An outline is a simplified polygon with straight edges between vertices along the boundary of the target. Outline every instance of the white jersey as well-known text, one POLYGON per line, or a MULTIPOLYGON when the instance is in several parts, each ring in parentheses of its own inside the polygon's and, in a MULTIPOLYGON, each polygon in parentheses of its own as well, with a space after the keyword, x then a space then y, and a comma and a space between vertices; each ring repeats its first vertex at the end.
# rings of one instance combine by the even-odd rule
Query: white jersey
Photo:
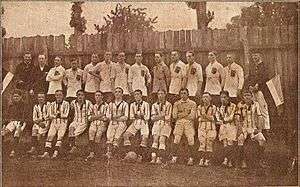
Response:
POLYGON ((113 69, 115 65, 115 63, 113 62, 106 63, 105 61, 98 63, 95 69, 99 71, 100 75, 101 78, 99 87, 100 91, 104 93, 108 92, 112 92, 112 84, 111 79, 112 81, 112 75, 113 69))
POLYGON ((186 75, 186 66, 184 62, 180 61, 176 62, 178 63, 173 63, 170 65, 171 79, 169 89, 169 93, 172 94, 179 94, 180 89, 183 87, 183 80, 186 75))
MULTIPOLYGON (((46 77, 46 81, 50 82, 49 83, 48 94, 55 94, 55 91, 58 90, 62 90, 62 85, 63 79, 65 75, 65 68, 60 65, 60 66, 55 67, 51 68, 49 72, 46 77)), ((28 76, 30 76, 29 74, 28 76)))
POLYGON ((95 93, 98 89, 99 91, 99 87, 100 81, 99 83, 99 78, 98 78, 93 75, 89 73, 92 72, 96 71, 96 67, 98 66, 92 64, 92 63, 88 64, 87 64, 84 69, 84 76, 85 88, 85 92, 91 93, 95 93))
POLYGON ((205 70, 206 74, 206 81, 205 88, 204 92, 207 92, 211 94, 212 95, 220 95, 220 93, 222 89, 222 82, 224 78, 224 73, 223 66, 219 63, 216 61, 212 63, 209 63, 205 70))
POLYGON ((128 93, 129 95, 128 82, 128 77, 130 65, 125 63, 124 64, 118 63, 116 63, 113 69, 112 76, 112 77, 114 80, 114 86, 115 88, 119 87, 123 89, 123 94, 127 95, 128 93))
POLYGON ((74 118, 73 122, 83 123, 87 123, 88 117, 92 114, 93 106, 92 102, 88 100, 85 100, 83 104, 81 106, 76 99, 71 102, 71 106, 74 111, 74 118))
POLYGON ((67 87, 67 92, 66 97, 76 97, 76 92, 79 90, 81 90, 83 81, 83 70, 82 70, 78 68, 75 71, 70 68, 66 70, 66 74, 64 78, 64 83, 67 87))
POLYGON ((133 91, 138 89, 142 91, 142 95, 145 96, 147 96, 147 83, 151 83, 151 75, 148 68, 145 65, 141 64, 139 65, 136 63, 132 65, 129 70, 128 81, 130 83, 132 83, 132 91, 133 91))
POLYGON ((243 68, 239 65, 235 63, 232 63, 232 64, 225 67, 224 70, 225 77, 224 82, 224 90, 229 92, 229 96, 232 97, 237 97, 237 93, 238 89, 242 90, 244 83, 244 75, 243 68))
POLYGON ((186 83, 186 87, 189 91, 189 95, 192 96, 196 96, 197 90, 198 90, 198 86, 202 86, 197 84, 199 84, 199 82, 203 82, 202 66, 199 64, 195 62, 192 64, 187 64, 186 67, 186 77, 187 81, 186 83))

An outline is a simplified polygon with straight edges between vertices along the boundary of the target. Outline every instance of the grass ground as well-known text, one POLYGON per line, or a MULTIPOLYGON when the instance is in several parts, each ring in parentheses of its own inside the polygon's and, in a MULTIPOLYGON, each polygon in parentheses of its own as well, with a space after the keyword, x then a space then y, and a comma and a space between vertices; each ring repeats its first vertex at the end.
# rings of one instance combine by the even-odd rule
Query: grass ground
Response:
MULTIPOLYGON (((278 186, 297 185, 298 180, 297 173, 290 175, 286 175, 288 163, 287 156, 289 153, 287 148, 281 142, 273 140, 269 142, 265 152, 265 156, 268 163, 269 167, 265 169, 250 169, 246 170, 236 169, 227 169, 220 166, 216 160, 215 164, 208 168, 202 168, 197 165, 189 167, 182 163, 174 165, 168 165, 164 167, 147 163, 125 163, 119 160, 114 159, 109 162, 101 156, 92 162, 85 162, 83 157, 80 156, 70 160, 66 159, 54 161, 50 160, 39 160, 25 157, 20 159, 10 159, 6 156, 10 146, 8 144, 4 147, 3 162, 3 186, 98 186, 243 186, 274 185, 278 186)), ((80 143, 81 155, 85 155, 87 150, 86 143, 86 135, 80 138, 80 143)), ((28 149, 28 138, 22 139, 25 144, 24 150, 28 149)), ((217 158, 221 153, 219 147, 215 154, 217 158)))

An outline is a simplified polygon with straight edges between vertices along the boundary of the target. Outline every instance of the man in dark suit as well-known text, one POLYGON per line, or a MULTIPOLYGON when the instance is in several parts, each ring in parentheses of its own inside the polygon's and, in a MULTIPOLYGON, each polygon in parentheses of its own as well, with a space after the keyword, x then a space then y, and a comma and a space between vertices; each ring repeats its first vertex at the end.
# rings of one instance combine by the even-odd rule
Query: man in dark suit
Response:
POLYGON ((46 61, 45 55, 41 54, 38 57, 38 64, 35 66, 34 71, 34 75, 31 76, 35 76, 34 77, 35 82, 34 80, 33 90, 35 94, 42 92, 43 93, 47 93, 48 88, 49 84, 46 80, 47 73, 49 72, 50 68, 47 64, 46 61))

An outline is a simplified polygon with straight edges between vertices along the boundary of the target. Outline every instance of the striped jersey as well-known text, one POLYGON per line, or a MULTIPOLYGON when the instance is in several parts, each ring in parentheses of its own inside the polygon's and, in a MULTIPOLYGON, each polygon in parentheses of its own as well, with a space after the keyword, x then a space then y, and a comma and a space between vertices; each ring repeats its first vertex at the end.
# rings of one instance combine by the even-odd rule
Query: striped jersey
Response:
POLYGON ((69 114, 70 106, 69 102, 65 101, 60 102, 62 103, 58 103, 55 101, 51 103, 50 110, 50 116, 56 118, 52 120, 52 122, 57 123, 67 123, 67 118, 69 114), (62 119, 63 118, 65 119, 62 119))
POLYGON ((235 104, 230 102, 229 105, 225 106, 226 105, 221 105, 218 109, 216 115, 217 121, 222 122, 228 124, 228 123, 232 125, 235 125, 234 120, 234 115, 236 110, 236 106, 235 104))
POLYGON ((74 117, 73 122, 83 123, 87 123, 88 119, 88 117, 92 114, 93 106, 92 102, 88 100, 86 100, 81 104, 79 104, 77 100, 73 100, 71 103, 71 106, 74 111, 74 117))
POLYGON ((172 104, 170 102, 166 101, 165 103, 161 103, 157 102, 152 105, 151 112, 151 116, 164 115, 166 121, 170 121, 172 116, 172 104))
MULTIPOLYGON (((94 104, 93 107, 92 112, 92 116, 94 116, 105 115, 106 117, 108 110, 108 106, 110 106, 106 103, 104 102, 100 104, 94 104)), ((100 120, 96 120, 92 122, 96 122, 97 124, 101 124, 99 123, 104 122, 100 120)))
POLYGON ((33 110, 33 121, 40 120, 44 121, 49 120, 51 104, 50 102, 47 102, 42 105, 42 106, 38 104, 34 105, 33 110))
POLYGON ((114 102, 110 102, 108 108, 107 114, 107 118, 111 121, 114 116, 124 116, 128 118, 129 116, 129 107, 128 103, 122 100, 122 101, 118 103, 114 102))
POLYGON ((215 105, 210 105, 206 106, 202 105, 199 105, 197 109, 197 115, 199 123, 199 128, 205 130, 215 130, 215 119, 214 119, 216 112, 217 109, 215 105))
POLYGON ((149 103, 148 103, 144 101, 143 101, 139 103, 135 102, 131 103, 130 106, 130 118, 131 120, 135 120, 135 115, 138 115, 143 114, 144 116, 144 120, 148 121, 150 118, 150 110, 149 103))
POLYGON ((252 128, 256 129, 258 126, 259 120, 258 122, 258 117, 262 116, 261 115, 261 113, 259 105, 257 102, 252 102, 252 104, 250 105, 245 104, 247 103, 241 102, 237 104, 236 114, 239 114, 241 119, 243 123, 243 127, 248 128, 252 128))

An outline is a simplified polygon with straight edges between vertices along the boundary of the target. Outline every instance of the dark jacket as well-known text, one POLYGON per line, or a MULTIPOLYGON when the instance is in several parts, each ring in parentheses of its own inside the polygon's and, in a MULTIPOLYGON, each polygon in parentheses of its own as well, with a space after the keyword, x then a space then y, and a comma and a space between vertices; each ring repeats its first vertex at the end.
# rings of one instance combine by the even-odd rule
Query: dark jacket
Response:
POLYGON ((24 103, 25 102, 20 101, 20 102, 10 104, 6 110, 6 114, 4 118, 5 122, 15 121, 19 121, 23 122, 27 121, 25 120, 26 114, 26 107, 24 103))
POLYGON ((33 63, 31 63, 27 64, 23 62, 19 64, 18 64, 16 68, 15 77, 16 82, 17 84, 17 88, 24 90, 30 91, 29 90, 33 89, 34 82, 35 78, 34 74, 35 72, 35 68, 33 63), (21 81, 23 82, 20 82, 21 81))
POLYGON ((248 82, 248 86, 258 84, 260 90, 263 90, 267 88, 266 83, 269 79, 268 72, 268 70, 264 62, 262 62, 253 66, 250 66, 249 78, 248 82))
POLYGON ((49 84, 46 80, 47 73, 49 72, 50 68, 48 65, 45 65, 43 70, 42 71, 39 65, 38 65, 34 67, 34 82, 33 87, 34 93, 42 92, 47 93, 49 84))

